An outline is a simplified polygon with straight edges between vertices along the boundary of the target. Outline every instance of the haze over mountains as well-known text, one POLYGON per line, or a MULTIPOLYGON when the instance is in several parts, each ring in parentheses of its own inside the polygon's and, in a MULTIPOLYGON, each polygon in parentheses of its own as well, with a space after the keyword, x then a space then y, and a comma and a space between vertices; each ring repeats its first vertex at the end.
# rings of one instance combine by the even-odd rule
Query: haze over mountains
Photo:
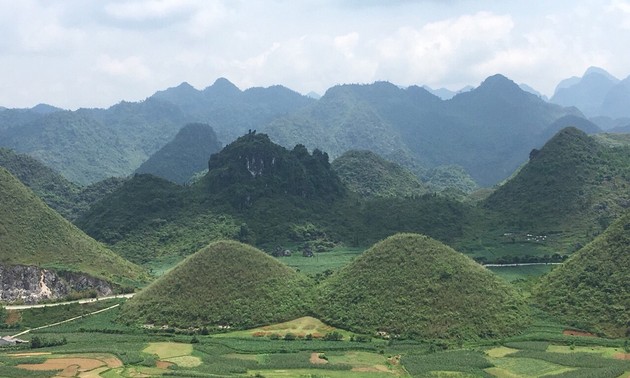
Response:
POLYGON ((595 67, 589 67, 582 77, 573 77, 566 79, 559 83, 550 101, 563 106, 574 106, 578 108, 588 117, 602 116, 614 119, 619 118, 630 118, 630 112, 630 76, 622 80, 618 79, 601 68, 595 67))
MULTIPOLYGON (((289 148, 302 142, 309 149, 319 148, 333 159, 351 149, 367 149, 409 168, 421 179, 429 170, 447 166, 457 170, 460 166, 479 186, 491 186, 506 178, 526 160, 530 149, 539 147, 561 127, 575 126, 589 133, 598 132, 598 126, 587 120, 577 108, 563 108, 546 102, 526 85, 517 85, 501 75, 494 75, 477 87, 452 95, 443 93, 444 100, 417 86, 403 89, 386 82, 363 85, 342 85, 331 88, 319 99, 301 95, 282 86, 241 90, 225 79, 219 79, 211 86, 199 91, 186 83, 156 93, 144 101, 136 103, 122 102, 107 109, 84 109, 65 111, 46 105, 39 105, 30 109, 0 109, 0 145, 37 158, 75 183, 85 185, 113 176, 126 176, 137 170, 147 159, 171 141, 184 125, 195 122, 209 123, 220 142, 228 143, 249 130, 264 131, 275 141, 289 148)), ((553 100, 567 106, 592 109, 582 92, 602 95, 593 101, 601 104, 602 109, 626 109, 613 104, 625 104, 625 84, 599 69, 589 69, 583 78, 562 82, 553 100), (592 80, 610 89, 610 94, 587 89, 592 80)), ((601 127, 623 133, 630 121, 608 117, 593 119, 601 127)), ((613 111, 606 113, 616 117, 626 113, 613 111)))

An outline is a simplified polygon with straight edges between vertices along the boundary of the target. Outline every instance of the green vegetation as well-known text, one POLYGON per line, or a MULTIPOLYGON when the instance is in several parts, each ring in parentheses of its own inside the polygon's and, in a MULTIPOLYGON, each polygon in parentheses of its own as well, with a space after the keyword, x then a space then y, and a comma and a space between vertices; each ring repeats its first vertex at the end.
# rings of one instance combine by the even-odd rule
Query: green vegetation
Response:
POLYGON ((0 166, 6 169, 39 196, 46 204, 71 221, 76 219, 80 214, 88 209, 90 205, 119 187, 124 179, 110 178, 83 188, 67 180, 62 176, 36 159, 24 154, 17 154, 10 149, 0 148, 0 166))
MULTIPOLYGON (((531 149, 544 143, 549 137, 549 128, 556 119, 569 114, 580 115, 577 111, 548 103, 536 96, 523 91, 512 81, 499 74, 488 78, 476 89, 456 95, 453 99, 445 101, 416 86, 403 89, 387 82, 378 82, 368 85, 341 85, 330 88, 320 100, 282 118, 276 119, 263 129, 275 141, 285 146, 303 143, 310 148, 322 148, 334 158, 349 150, 369 150, 412 169, 418 166, 429 168, 454 164, 462 167, 479 185, 490 186, 509 176, 526 158, 531 149)), ((440 181, 438 174, 435 182, 440 181)), ((422 172, 413 171, 422 176, 422 172)))
POLYGON ((442 244, 425 236, 410 234, 398 234, 375 245, 346 267, 323 283, 316 306, 316 312, 329 324, 359 332, 371 334, 385 332, 395 337, 450 339, 460 340, 489 337, 498 337, 518 333, 528 321, 528 311, 524 301, 510 286, 470 259, 442 244))
POLYGON ((184 184, 190 181, 193 176, 198 172, 206 169, 208 160, 212 154, 218 152, 221 148, 221 144, 217 139, 215 132, 208 124, 192 123, 185 126, 178 132, 175 138, 155 153, 134 172, 139 173, 148 173, 174 182, 180 184, 184 184))
POLYGON ((37 265, 41 267, 81 272, 115 283, 127 285, 131 283, 145 280, 146 276, 142 269, 117 255, 86 235, 66 220, 45 205, 38 197, 4 169, 0 167, 0 240, 0 263, 10 265, 37 265))
MULTIPOLYGON (((14 377, 54 377, 65 366, 75 364, 85 367, 85 375, 110 377, 131 376, 158 376, 169 375, 193 377, 226 376, 249 376, 284 377, 309 376, 374 378, 383 377, 491 377, 537 377, 549 374, 571 377, 606 377, 617 378, 630 371, 630 361, 620 359, 624 353, 623 340, 612 340, 595 337, 562 336, 563 324, 545 322, 539 319, 521 334, 502 340, 467 341, 463 349, 447 341, 420 342, 401 339, 356 341, 345 330, 343 340, 335 341, 303 337, 306 332, 331 333, 334 329, 308 317, 255 329, 208 335, 201 329, 189 329, 143 330, 117 321, 125 312, 118 307, 105 312, 21 336, 29 340, 66 341, 63 345, 50 346, 32 351, 42 353, 37 355, 14 353, 30 353, 28 346, 0 349, 0 375, 14 377), (27 364, 35 364, 50 371, 27 371, 27 364), (278 332, 279 338, 261 337, 258 332, 278 332)), ((59 314, 64 312, 63 307, 57 309, 49 308, 59 314)))
POLYGON ((428 170, 424 177, 425 183, 431 188, 438 191, 451 190, 456 190, 466 194, 469 194, 480 188, 472 178, 461 166, 453 165, 444 165, 428 170))
POLYGON ((559 132, 539 151, 532 151, 529 163, 512 179, 488 197, 484 204, 486 208, 498 212, 506 230, 535 232, 545 234, 563 232, 573 236, 573 240, 581 242, 590 240, 592 236, 605 228, 611 221, 621 214, 624 199, 630 196, 630 144, 608 147, 575 128, 566 128, 559 132))
POLYGON ((212 244, 191 256, 147 287, 124 306, 121 320, 145 324, 168 325, 181 327, 198 326, 227 326, 240 328, 258 326, 291 319, 306 315, 311 304, 312 290, 312 283, 281 263, 257 249, 234 241, 220 241, 212 244))
POLYGON ((605 232, 572 256, 566 263, 554 270, 542 280, 535 290, 535 301, 543 308, 557 315, 574 326, 591 330, 614 337, 630 336, 630 313, 628 309, 630 302, 630 291, 627 273, 630 268, 630 255, 627 250, 630 243, 630 212, 626 214, 612 224, 605 232))
POLYGON ((185 124, 192 122, 212 123, 220 140, 230 141, 250 129, 260 129, 274 118, 288 114, 314 101, 284 87, 257 88, 241 91, 225 79, 219 79, 215 84, 202 91, 198 91, 186 84, 157 93, 143 101, 133 103, 123 101, 107 109, 81 109, 74 111, 37 112, 33 109, 26 111, 11 109, 0 112, 0 145, 31 155, 62 174, 72 182, 85 185, 113 176, 120 177, 130 175, 147 159, 170 141, 185 124))
POLYGON ((333 170, 338 174, 342 182, 349 190, 358 194, 362 197, 403 197, 423 194, 427 192, 426 188, 413 173, 397 164, 386 160, 374 153, 369 151, 359 151, 353 150, 345 153, 333 161, 332 166, 333 170))
MULTIPOLYGON (((458 237, 467 218, 463 213, 466 206, 455 201, 429 195, 417 198, 394 199, 392 203, 379 199, 364 202, 348 193, 328 162, 327 155, 317 150, 310 155, 303 146, 297 146, 291 151, 272 143, 266 135, 252 132, 240 138, 212 157, 208 174, 190 187, 182 187, 148 175, 137 175, 116 192, 94 206, 77 223, 90 235, 109 244, 134 261, 141 262, 139 250, 131 246, 142 240, 159 240, 162 246, 170 243, 170 237, 164 235, 163 224, 173 223, 170 233, 191 235, 196 232, 183 229, 199 222, 194 220, 215 218, 216 230, 210 234, 233 237, 262 246, 280 242, 305 242, 306 233, 295 232, 296 228, 310 223, 319 231, 309 234, 333 241, 343 240, 352 245, 366 245, 392 233, 381 229, 380 219, 387 219, 389 229, 398 227, 426 233, 441 239, 458 237), (117 248, 116 243, 128 238, 133 239, 122 248, 117 248), (402 212, 388 215, 392 207, 399 207, 402 212), (237 236, 232 231, 232 218, 238 226, 237 236), (443 219, 442 223, 435 223, 435 219, 443 219), (372 218, 371 214, 383 214, 372 218)), ((188 240, 191 244, 208 240, 201 234, 196 242, 193 237, 188 240)), ((149 251, 143 258, 150 259, 156 256, 149 251)), ((191 253, 191 246, 186 246, 184 254, 191 253)))

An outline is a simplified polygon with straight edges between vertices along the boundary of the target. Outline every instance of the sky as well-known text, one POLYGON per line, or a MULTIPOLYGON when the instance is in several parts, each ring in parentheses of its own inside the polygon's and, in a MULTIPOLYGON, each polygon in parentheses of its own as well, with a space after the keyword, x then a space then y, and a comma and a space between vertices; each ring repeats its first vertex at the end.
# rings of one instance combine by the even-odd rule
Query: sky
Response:
POLYGON ((44 103, 68 109, 83 107, 107 107, 122 101, 140 101, 158 91, 186 82, 201 90, 220 77, 225 77, 242 89, 280 84, 304 94, 313 91, 322 95, 330 86, 347 83, 368 83, 385 80, 401 86, 420 85, 457 90, 467 85, 476 86, 490 75, 500 73, 519 83, 525 83, 550 97, 559 81, 572 76, 581 76, 589 66, 599 66, 623 80, 630 72, 630 0, 556 0, 548 1, 476 0, 132 0, 0 0, 0 107, 28 107, 44 103))

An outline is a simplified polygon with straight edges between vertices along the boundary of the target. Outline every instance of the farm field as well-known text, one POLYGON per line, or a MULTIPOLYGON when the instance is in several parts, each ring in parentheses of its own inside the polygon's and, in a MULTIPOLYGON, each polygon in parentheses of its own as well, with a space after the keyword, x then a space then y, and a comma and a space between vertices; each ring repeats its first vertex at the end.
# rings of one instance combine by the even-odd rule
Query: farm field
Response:
POLYGON ((314 275, 328 271, 334 271, 349 264, 354 258, 362 254, 365 250, 365 248, 336 247, 330 251, 324 252, 315 252, 313 257, 303 257, 301 252, 296 252, 289 256, 279 258, 279 261, 308 275, 314 275))
MULTIPOLYGON (((623 340, 567 335, 562 324, 540 317, 524 334, 502 340, 470 342, 463 345, 437 344, 429 341, 385 340, 374 337, 364 342, 351 341, 356 335, 327 325, 311 316, 255 329, 205 335, 186 330, 147 330, 129 326, 117 320, 119 309, 115 309, 58 326, 23 335, 24 339, 66 340, 62 345, 34 349, 24 346, 0 350, 0 377, 147 377, 167 375, 208 377, 217 376, 312 377, 475 377, 479 376, 510 377, 535 377, 560 374, 559 377, 622 377, 630 374, 630 358, 623 340), (342 335, 342 340, 332 341, 319 338, 307 339, 304 334, 337 332, 342 335), (296 338, 286 338, 290 333, 296 338)), ((34 310, 22 310, 20 330, 31 327, 29 323, 40 324, 40 316, 28 315, 34 310)), ((56 319, 64 310, 60 307, 48 309, 56 319)))

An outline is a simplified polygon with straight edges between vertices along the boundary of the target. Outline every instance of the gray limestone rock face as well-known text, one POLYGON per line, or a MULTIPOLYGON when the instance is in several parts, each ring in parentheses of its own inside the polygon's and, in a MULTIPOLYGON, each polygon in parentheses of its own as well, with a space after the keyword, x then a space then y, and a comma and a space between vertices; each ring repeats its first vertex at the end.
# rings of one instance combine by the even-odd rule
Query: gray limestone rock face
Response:
POLYGON ((63 298, 74 292, 82 292, 90 290, 94 290, 98 296, 113 295, 113 286, 106 281, 81 273, 64 271, 59 272, 34 266, 16 265, 6 265, 0 264, 0 300, 8 303, 19 301, 29 304, 36 303, 46 299, 56 299, 63 298))

